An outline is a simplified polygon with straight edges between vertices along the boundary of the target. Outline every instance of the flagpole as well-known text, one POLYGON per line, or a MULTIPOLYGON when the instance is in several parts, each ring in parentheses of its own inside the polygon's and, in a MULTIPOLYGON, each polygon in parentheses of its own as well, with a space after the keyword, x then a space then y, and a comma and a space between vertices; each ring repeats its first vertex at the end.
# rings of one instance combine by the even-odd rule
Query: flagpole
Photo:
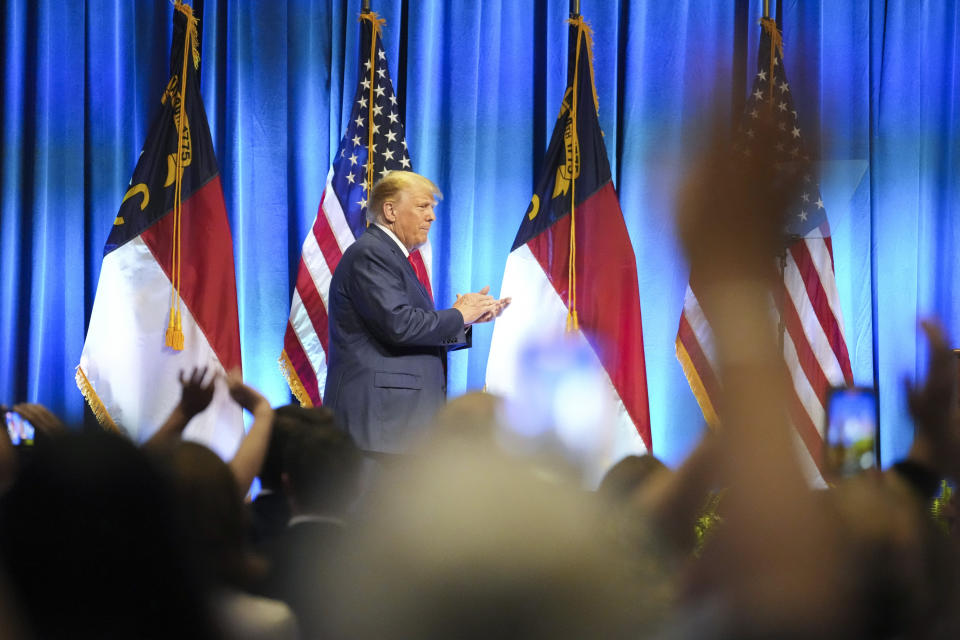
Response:
POLYGON ((374 179, 374 118, 375 100, 374 96, 376 80, 375 76, 376 68, 376 59, 375 55, 378 30, 378 19, 376 15, 371 13, 370 0, 362 0, 362 7, 361 20, 366 19, 371 22, 371 47, 368 60, 369 74, 368 123, 369 132, 367 144, 367 155, 365 189, 364 198, 368 198, 373 189, 374 179))
POLYGON ((579 83, 578 79, 581 44, 586 28, 580 13, 580 0, 570 0, 570 24, 578 29, 575 42, 571 41, 571 46, 575 46, 575 53, 570 59, 574 66, 572 76, 569 124, 570 137, 567 148, 567 159, 570 183, 570 222, 567 305, 568 311, 566 325, 567 332, 577 331, 579 327, 576 301, 576 184, 579 173, 579 157, 578 124, 577 119, 579 83))
MULTIPOLYGON (((777 328, 778 340, 778 350, 781 356, 784 357, 785 337, 786 330, 784 313, 785 295, 784 291, 778 289, 777 302, 779 306, 778 313, 778 324, 777 328)), ((783 280, 787 266, 787 259, 788 243, 785 242, 780 248, 777 255, 778 270, 781 282, 783 280)), ((774 69, 773 65, 775 52, 775 46, 771 38, 770 94, 770 99, 768 103, 772 111, 773 105, 774 69)), ((764 0, 763 7, 763 19, 770 20, 770 0, 764 0)))

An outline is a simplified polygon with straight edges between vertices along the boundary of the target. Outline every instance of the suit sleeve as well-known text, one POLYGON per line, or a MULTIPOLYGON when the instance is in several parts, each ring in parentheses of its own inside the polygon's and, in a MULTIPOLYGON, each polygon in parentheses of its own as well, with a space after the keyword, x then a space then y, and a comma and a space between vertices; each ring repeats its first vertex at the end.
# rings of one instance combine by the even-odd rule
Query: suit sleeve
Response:
POLYGON ((466 326, 462 334, 458 335, 456 342, 450 345, 449 350, 451 351, 455 351, 472 347, 472 326, 466 326))
POLYGON ((355 309, 370 330, 379 340, 398 346, 427 346, 450 347, 462 344, 466 341, 463 317, 457 309, 434 310, 413 305, 407 293, 404 277, 386 256, 372 252, 366 252, 357 257, 353 265, 352 277, 348 285, 349 293, 355 309))

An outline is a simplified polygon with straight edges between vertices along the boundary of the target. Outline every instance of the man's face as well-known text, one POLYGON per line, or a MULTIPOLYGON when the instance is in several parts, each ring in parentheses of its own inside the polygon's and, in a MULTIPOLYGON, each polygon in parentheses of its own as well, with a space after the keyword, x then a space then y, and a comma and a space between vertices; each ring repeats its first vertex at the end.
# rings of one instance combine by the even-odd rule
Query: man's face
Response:
POLYGON ((410 252, 427 242, 428 233, 432 223, 436 218, 434 214, 435 201, 433 193, 429 187, 421 185, 413 185, 401 191, 395 199, 387 200, 384 204, 384 212, 388 222, 392 222, 392 230, 399 239, 410 252))

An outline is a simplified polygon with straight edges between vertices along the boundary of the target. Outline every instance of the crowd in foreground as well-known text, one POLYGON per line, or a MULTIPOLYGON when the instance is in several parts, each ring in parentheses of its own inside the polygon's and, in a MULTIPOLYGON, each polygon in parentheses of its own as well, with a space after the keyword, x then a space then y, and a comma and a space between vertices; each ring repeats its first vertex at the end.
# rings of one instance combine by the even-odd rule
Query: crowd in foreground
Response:
POLYGON ((789 185, 775 175, 769 158, 730 156, 718 142, 692 170, 678 209, 678 234, 697 278, 698 298, 713 328, 724 395, 718 411, 723 427, 707 434, 689 458, 673 471, 649 457, 626 459, 611 469, 596 492, 582 490, 576 470, 551 455, 521 456, 501 450, 497 436, 505 426, 497 397, 472 393, 450 402, 438 416, 429 437, 404 456, 369 457, 359 450, 325 409, 274 408, 236 376, 225 381, 234 399, 254 416, 249 432, 230 461, 181 438, 185 425, 210 402, 213 381, 202 369, 183 376, 181 404, 150 440, 138 446, 117 433, 70 431, 41 406, 16 407, 38 430, 30 451, 0 438, 0 638, 177 638, 264 639, 329 638, 960 638, 959 530, 948 508, 937 521, 928 512, 942 481, 960 478, 960 444, 954 359, 935 323, 923 324, 930 344, 929 374, 907 391, 916 437, 906 458, 883 472, 864 473, 823 490, 811 490, 800 469, 785 412, 787 386, 768 306, 789 185), (697 534, 706 504, 712 505, 710 535, 697 534), (253 502, 244 501, 255 475, 264 488, 253 502))

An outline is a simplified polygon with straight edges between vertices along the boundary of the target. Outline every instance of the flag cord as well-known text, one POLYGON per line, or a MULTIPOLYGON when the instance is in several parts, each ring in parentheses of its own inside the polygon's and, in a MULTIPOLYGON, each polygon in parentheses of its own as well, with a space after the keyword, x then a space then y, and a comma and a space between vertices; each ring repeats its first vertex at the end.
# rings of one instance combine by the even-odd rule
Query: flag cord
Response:
POLYGON ((181 274, 182 190, 183 158, 182 150, 184 127, 186 119, 186 78, 189 53, 192 51, 191 40, 196 34, 195 20, 189 7, 178 2, 176 8, 187 16, 187 27, 184 40, 179 112, 177 120, 178 138, 175 164, 175 186, 173 212, 174 227, 173 232, 171 270, 171 283, 172 287, 170 315, 165 337, 165 345, 179 351, 184 348, 184 337, 182 329, 181 300, 179 289, 182 283, 181 274))
MULTIPOLYGON (((575 215, 576 205, 576 187, 577 171, 571 170, 571 177, 570 240, 569 247, 568 278, 568 312, 566 326, 567 331, 577 331, 579 326, 576 308, 576 223, 575 215)), ((579 63, 583 30, 582 18, 578 18, 573 21, 578 27, 570 113, 571 125, 571 144, 573 151, 571 158, 575 168, 578 164, 579 147, 577 119, 579 76, 579 63)))

